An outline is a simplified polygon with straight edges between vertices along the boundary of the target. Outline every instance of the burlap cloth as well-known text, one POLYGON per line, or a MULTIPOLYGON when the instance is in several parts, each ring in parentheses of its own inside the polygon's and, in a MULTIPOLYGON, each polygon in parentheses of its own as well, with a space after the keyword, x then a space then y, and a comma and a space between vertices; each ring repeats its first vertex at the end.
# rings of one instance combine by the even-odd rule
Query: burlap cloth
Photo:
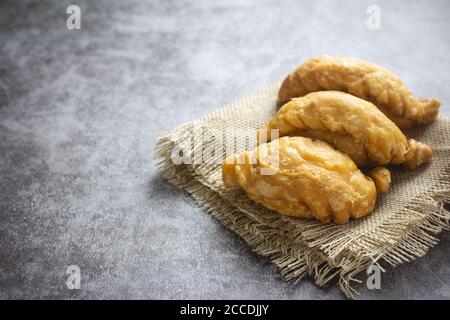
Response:
MULTIPOLYGON (((181 155, 196 151, 200 148, 216 156, 225 157, 219 151, 224 149, 224 139, 212 138, 210 134, 202 133, 204 140, 200 143, 192 138, 195 128, 202 127, 204 132, 222 132, 240 134, 242 128, 256 129, 276 113, 276 100, 279 84, 276 84, 220 109, 198 120, 176 128, 158 138, 155 149, 155 158, 165 178, 173 184, 188 191, 199 204, 204 207, 225 226, 238 234, 258 253, 269 258, 279 269, 284 279, 296 282, 308 273, 320 287, 336 277, 343 293, 348 297, 355 297, 354 281, 361 282, 362 275, 356 276, 373 264, 396 266, 424 255, 428 249, 438 243, 435 235, 449 227, 450 212, 444 204, 450 200, 450 120, 441 116, 430 125, 405 132, 408 137, 412 137, 431 146, 434 153, 431 163, 412 172, 407 171, 400 167, 392 167, 392 185, 388 193, 379 196, 375 210, 370 216, 344 225, 324 224, 315 221, 290 218, 269 210, 251 201, 241 189, 227 191, 222 186, 220 161, 204 161, 200 164, 175 164, 172 160, 175 146, 186 145, 181 155)), ((246 145, 239 145, 236 151, 241 152, 246 145)))

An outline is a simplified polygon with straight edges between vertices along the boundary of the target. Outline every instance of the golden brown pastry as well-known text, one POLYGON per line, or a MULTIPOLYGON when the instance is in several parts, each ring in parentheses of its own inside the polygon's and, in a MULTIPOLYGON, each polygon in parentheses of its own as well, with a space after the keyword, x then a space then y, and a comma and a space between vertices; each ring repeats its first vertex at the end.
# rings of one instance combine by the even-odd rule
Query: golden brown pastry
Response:
POLYGON ((391 175, 389 170, 383 167, 376 167, 369 171, 367 175, 372 178, 375 184, 377 192, 380 193, 384 193, 388 191, 391 181, 391 175))
POLYGON ((423 99, 416 99, 400 78, 391 72, 374 64, 361 60, 345 57, 318 56, 307 61, 286 77, 279 91, 279 99, 283 104, 293 98, 303 96, 311 92, 327 90, 336 90, 346 92, 369 101, 373 103, 401 128, 406 128, 416 125, 429 123, 435 119, 439 111, 440 101, 436 99, 429 100, 423 99))
POLYGON ((423 163, 428 161, 432 156, 432 149, 427 145, 417 141, 413 139, 409 139, 408 142, 409 146, 409 150, 405 156, 405 161, 404 165, 410 170, 414 170, 423 163))
POLYGON ((252 151, 232 156, 226 159, 222 168, 222 178, 226 187, 242 187, 251 199, 271 209, 288 216, 307 218, 315 218, 326 223, 332 219, 337 223, 341 224, 345 223, 351 218, 356 219, 367 215, 373 211, 376 200, 376 188, 375 183, 361 172, 350 158, 323 141, 301 137, 283 137, 270 143, 262 144, 252 151), (262 174, 270 171, 270 175, 262 174))
POLYGON ((301 135, 324 140, 350 156, 359 166, 370 165, 403 164, 409 169, 414 169, 430 159, 432 152, 428 146, 407 139, 396 125, 371 103, 346 93, 335 91, 322 91, 308 94, 301 98, 294 98, 280 109, 273 119, 263 126, 262 130, 268 132, 268 138, 272 129, 279 129, 279 136, 291 135, 301 135))

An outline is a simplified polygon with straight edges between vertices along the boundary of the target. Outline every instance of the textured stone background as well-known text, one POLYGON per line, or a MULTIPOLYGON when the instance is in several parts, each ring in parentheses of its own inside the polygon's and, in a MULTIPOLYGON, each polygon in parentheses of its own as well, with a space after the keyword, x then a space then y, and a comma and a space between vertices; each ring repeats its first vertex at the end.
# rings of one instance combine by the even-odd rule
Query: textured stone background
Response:
MULTIPOLYGON (((417 96, 438 97, 443 101, 442 112, 450 116, 449 1, 210 1, 0 1, 0 298, 234 298, 303 299, 344 298, 336 287, 319 289, 308 278, 294 286, 283 281, 269 261, 254 254, 244 242, 199 208, 187 194, 164 182, 152 162, 152 149, 157 136, 175 126, 197 118, 255 90, 279 80, 302 61, 317 54, 350 55, 376 62, 398 73, 417 96), (66 6, 77 3, 82 9, 82 30, 66 29, 66 6), (78 264, 82 272, 81 290, 69 291, 65 285, 67 265, 78 264), (381 30, 366 29, 366 10, 369 4, 378 4, 382 11, 381 30)), ((389 271, 382 279, 382 291, 362 290, 362 298, 450 298, 450 235, 440 235, 441 243, 424 258, 389 271)))

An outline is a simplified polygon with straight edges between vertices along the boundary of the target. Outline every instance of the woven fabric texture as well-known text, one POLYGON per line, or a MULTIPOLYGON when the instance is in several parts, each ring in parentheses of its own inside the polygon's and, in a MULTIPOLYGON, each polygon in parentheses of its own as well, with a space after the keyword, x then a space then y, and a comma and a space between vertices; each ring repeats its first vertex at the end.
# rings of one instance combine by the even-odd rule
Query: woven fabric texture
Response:
POLYGON ((425 143, 433 148, 433 157, 430 163, 414 171, 407 171, 402 167, 391 166, 392 184, 388 193, 379 195, 375 211, 367 217, 344 225, 325 224, 312 220, 306 220, 287 217, 267 209, 249 199, 242 189, 225 190, 221 178, 221 161, 232 152, 239 152, 249 148, 250 142, 245 143, 245 133, 258 128, 275 114, 277 109, 276 101, 279 84, 275 84, 216 111, 196 121, 180 126, 161 136, 156 143, 155 158, 165 177, 173 184, 188 191, 199 204, 203 206, 225 226, 238 234, 257 252, 271 259, 286 280, 297 281, 305 275, 311 275, 319 286, 335 279, 346 297, 355 297, 355 282, 361 282, 361 273, 373 264, 394 266, 424 255, 439 240, 434 236, 449 227, 450 213, 445 203, 450 201, 450 120, 440 116, 430 125, 405 131, 405 135, 425 143), (179 158, 186 160, 180 163, 179 158))

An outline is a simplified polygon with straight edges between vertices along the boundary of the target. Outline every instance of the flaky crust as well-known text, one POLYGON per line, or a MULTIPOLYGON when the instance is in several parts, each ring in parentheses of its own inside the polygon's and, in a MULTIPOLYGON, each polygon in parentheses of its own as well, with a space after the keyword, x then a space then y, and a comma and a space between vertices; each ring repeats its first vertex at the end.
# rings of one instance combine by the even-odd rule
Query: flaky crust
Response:
POLYGON ((408 142, 409 146, 407 154, 405 156, 405 161, 404 166, 409 170, 414 170, 422 164, 428 162, 431 157, 433 153, 431 148, 425 144, 417 141, 413 139, 409 139, 408 142))
POLYGON ((324 141, 301 137, 283 137, 270 143, 262 144, 254 150, 230 157, 224 163, 222 169, 222 177, 226 187, 242 187, 247 193, 250 198, 268 208, 285 215, 306 218, 315 218, 326 223, 332 219, 337 223, 345 223, 351 218, 360 218, 372 212, 374 208, 376 199, 376 190, 374 182, 363 174, 348 156, 336 150, 324 141), (274 150, 278 150, 278 165, 270 162, 266 159, 273 159, 274 150), (260 174, 268 169, 272 170, 270 175, 260 174))
POLYGON ((279 91, 279 101, 284 103, 295 97, 301 97, 311 92, 327 90, 336 90, 349 93, 373 103, 401 128, 406 128, 416 125, 429 123, 435 119, 438 113, 440 104, 439 100, 416 99, 400 78, 390 71, 371 63, 361 60, 345 57, 318 56, 307 61, 286 77, 279 91))
POLYGON ((279 136, 292 135, 299 135, 311 137, 326 141, 347 154, 360 166, 369 165, 404 164, 409 168, 415 168, 428 161, 431 156, 428 151, 429 147, 423 144, 410 145, 408 141, 399 128, 371 103, 346 93, 335 91, 322 91, 308 94, 301 98, 293 99, 282 107, 271 121, 261 128, 262 132, 266 132, 270 139, 270 130, 279 129, 279 136))
POLYGON ((367 174, 374 182, 378 193, 383 193, 387 192, 390 186, 391 182, 391 175, 390 171, 386 168, 382 167, 376 167, 369 171, 367 174))

